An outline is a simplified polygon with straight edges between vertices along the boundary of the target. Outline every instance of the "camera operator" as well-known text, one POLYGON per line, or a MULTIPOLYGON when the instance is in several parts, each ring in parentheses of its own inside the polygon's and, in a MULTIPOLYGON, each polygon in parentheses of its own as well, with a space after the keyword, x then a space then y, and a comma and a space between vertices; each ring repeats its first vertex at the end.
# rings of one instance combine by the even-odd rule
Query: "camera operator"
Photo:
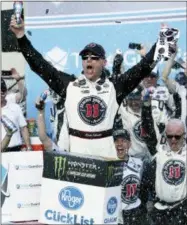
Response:
POLYGON ((118 113, 120 116, 122 120, 123 128, 127 129, 130 133, 132 142, 131 148, 129 150, 129 155, 140 158, 143 160, 150 160, 150 154, 142 136, 141 135, 141 116, 142 96, 142 91, 143 89, 140 85, 132 91, 123 102, 120 107, 118 113))

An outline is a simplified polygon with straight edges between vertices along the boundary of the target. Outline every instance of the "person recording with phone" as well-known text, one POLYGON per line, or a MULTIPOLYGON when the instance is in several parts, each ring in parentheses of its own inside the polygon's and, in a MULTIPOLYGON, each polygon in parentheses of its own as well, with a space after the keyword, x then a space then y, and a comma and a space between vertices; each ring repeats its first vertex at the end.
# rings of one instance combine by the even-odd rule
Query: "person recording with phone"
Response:
POLYGON ((53 141, 47 134, 46 132, 45 117, 45 101, 47 97, 47 92, 43 92, 40 97, 36 100, 35 105, 35 106, 38 111, 37 125, 38 129, 38 135, 40 140, 44 146, 44 149, 47 151, 53 151, 51 150, 60 151, 69 151, 69 142, 68 127, 65 113, 63 113, 64 118, 63 119, 63 124, 61 128, 61 133, 62 131, 63 135, 61 135, 59 140, 58 141, 58 142, 53 141))
POLYGON ((26 87, 24 83, 24 77, 20 75, 16 69, 12 67, 10 71, 2 71, 2 77, 9 79, 13 79, 17 82, 12 85, 12 86, 8 88, 8 92, 6 98, 7 101, 10 102, 19 104, 23 112, 24 116, 26 116, 26 101, 27 91, 26 87), (17 84, 17 90, 15 91, 10 90, 17 84))
MULTIPOLYGON (((5 82, 2 78, 1 80, 1 110, 2 116, 6 116, 16 127, 17 130, 14 132, 9 143, 7 149, 6 147, 6 151, 11 151, 9 152, 16 151, 21 151, 22 149, 23 142, 22 139, 22 137, 24 141, 27 149, 28 151, 32 150, 31 144, 30 142, 30 138, 27 126, 27 123, 24 117, 20 107, 18 104, 14 103, 9 103, 6 99, 7 91, 7 87, 5 82)), ((5 123, 1 123, 2 141, 6 134, 6 127, 5 123)))

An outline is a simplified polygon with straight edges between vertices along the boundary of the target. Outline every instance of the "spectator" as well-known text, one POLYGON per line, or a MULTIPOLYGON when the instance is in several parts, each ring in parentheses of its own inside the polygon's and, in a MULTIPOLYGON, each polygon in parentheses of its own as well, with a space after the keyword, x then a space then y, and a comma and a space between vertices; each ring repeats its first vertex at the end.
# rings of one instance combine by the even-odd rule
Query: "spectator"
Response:
POLYGON ((172 58, 166 62, 165 67, 162 74, 162 78, 164 82, 168 88, 171 93, 178 93, 181 99, 182 110, 181 115, 181 119, 185 124, 185 129, 187 129, 187 111, 186 113, 187 105, 187 73, 186 64, 183 65, 184 71, 181 75, 181 73, 177 75, 176 76, 176 80, 169 79, 169 76, 171 72, 172 67, 174 63, 174 61, 176 54, 174 54, 172 58), (180 84, 180 81, 182 77, 182 81, 180 84), (181 78, 179 79, 178 80, 180 74, 181 78))
POLYGON ((51 116, 50 121, 52 125, 53 123, 54 134, 54 138, 57 142, 59 139, 59 137, 63 123, 64 113, 64 108, 65 98, 62 98, 57 94, 50 88, 49 89, 50 93, 50 97, 51 97, 53 103, 53 107, 51 109, 51 116))
POLYGON ((122 121, 123 125, 124 128, 129 130, 131 136, 132 144, 131 148, 129 150, 129 155, 140 158, 150 160, 150 154, 142 136, 141 135, 141 113, 142 97, 142 93, 143 87, 139 86, 131 92, 124 101, 121 105, 119 109, 119 113, 121 116, 122 121))
POLYGON ((44 149, 48 151, 54 150, 57 151, 62 151, 64 150, 69 151, 69 137, 67 127, 66 114, 62 114, 64 115, 62 128, 61 129, 63 133, 59 140, 58 145, 52 140, 50 139, 46 133, 45 120, 45 102, 38 98, 35 105, 38 111, 38 117, 37 121, 38 129, 38 133, 40 140, 44 146, 44 149), (64 131, 65 129, 66 131, 66 132, 64 131))
POLYGON ((37 73, 56 93, 62 97, 66 96, 65 109, 68 121, 70 140, 70 151, 79 153, 103 156, 117 158, 112 136, 112 129, 116 112, 124 97, 128 95, 141 81, 146 76, 151 73, 152 67, 156 65, 153 60, 155 48, 155 44, 150 51, 139 63, 116 79, 110 78, 110 81, 103 72, 106 64, 106 58, 105 51, 101 45, 94 43, 87 44, 80 54, 82 58, 83 73, 77 80, 76 77, 57 70, 44 59, 41 54, 34 49, 30 42, 24 34, 24 26, 23 22, 17 26, 14 14, 11 19, 10 28, 17 38, 20 49, 25 58, 33 71, 37 73))
POLYGON ((140 195, 145 205, 148 199, 149 190, 154 197, 154 207, 151 215, 154 225, 174 225, 178 224, 185 225, 187 221, 187 191, 186 186, 187 176, 186 171, 187 165, 186 156, 186 148, 184 136, 185 129, 184 125, 182 121, 178 119, 171 119, 166 126, 166 135, 167 141, 165 145, 161 145, 156 149, 157 153, 154 158, 150 165, 148 165, 143 174, 141 191, 140 195))
POLYGON ((17 92, 13 92, 9 91, 6 97, 6 99, 8 102, 15 103, 19 104, 23 112, 24 116, 26 116, 26 102, 27 90, 25 86, 24 81, 23 82, 24 77, 20 76, 20 75, 15 68, 12 68, 11 70, 12 74, 9 76, 16 80, 17 85, 18 83, 18 88, 17 92))
POLYGON ((127 225, 148 225, 147 214, 145 205, 141 204, 141 200, 139 197, 140 186, 142 174, 143 165, 143 161, 141 159, 130 156, 129 153, 131 146, 131 141, 130 134, 127 130, 123 129, 122 130, 118 130, 114 131, 113 136, 118 158, 122 160, 125 160, 123 176, 122 187, 121 199, 122 199, 120 214, 118 223, 120 224, 127 225))
MULTIPOLYGON (((27 124, 20 107, 17 104, 13 103, 8 103, 6 99, 7 91, 7 87, 5 82, 2 78, 1 81, 1 105, 2 115, 4 115, 8 117, 13 123, 16 126, 17 130, 12 136, 8 146, 6 149, 6 151, 21 151, 22 145, 22 139, 20 133, 21 131, 22 136, 27 148, 27 150, 32 150, 31 146, 30 141, 29 133, 27 128, 27 124)), ((1 125, 2 137, 2 141, 6 135, 6 129, 2 123, 1 125)))

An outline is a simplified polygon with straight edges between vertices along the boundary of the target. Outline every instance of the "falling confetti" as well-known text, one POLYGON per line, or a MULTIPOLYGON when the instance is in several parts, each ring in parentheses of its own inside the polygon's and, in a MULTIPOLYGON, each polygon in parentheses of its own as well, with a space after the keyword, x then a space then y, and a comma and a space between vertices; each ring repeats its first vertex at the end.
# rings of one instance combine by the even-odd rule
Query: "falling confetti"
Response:
POLYGON ((121 21, 115 21, 115 23, 121 23, 121 21))
POLYGON ((31 31, 27 31, 28 35, 31 36, 32 36, 32 32, 31 31))
POLYGON ((45 14, 48 14, 49 13, 49 9, 46 9, 45 14))

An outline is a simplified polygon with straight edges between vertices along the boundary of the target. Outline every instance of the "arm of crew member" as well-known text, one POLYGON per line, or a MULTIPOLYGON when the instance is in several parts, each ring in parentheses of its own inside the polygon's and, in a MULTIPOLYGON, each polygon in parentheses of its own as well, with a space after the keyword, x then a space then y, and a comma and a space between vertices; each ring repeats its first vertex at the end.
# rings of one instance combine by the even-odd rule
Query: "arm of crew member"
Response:
POLYGON ((134 90, 143 79, 145 77, 150 74, 152 70, 156 64, 153 59, 156 46, 156 44, 154 44, 149 52, 142 58, 140 62, 131 68, 123 74, 121 74, 117 80, 118 81, 113 81, 117 94, 118 105, 119 103, 120 105, 125 96, 127 96, 130 92, 134 90))
POLYGON ((49 86, 52 89, 59 95, 62 97, 66 96, 65 95, 66 89, 70 81, 74 81, 76 79, 74 75, 70 75, 66 73, 59 71, 54 67, 49 62, 45 60, 41 54, 32 46, 31 42, 27 39, 26 34, 22 37, 17 39, 18 41, 19 46, 23 55, 28 63, 31 69, 32 70, 42 78, 49 86))
POLYGON ((165 63, 165 66, 162 72, 162 79, 166 86, 167 86, 170 93, 175 93, 176 91, 176 82, 174 80, 170 79, 169 78, 170 72, 171 74, 172 67, 174 63, 174 61, 176 54, 172 54, 174 55, 165 63))
POLYGON ((149 195, 150 193, 153 198, 155 197, 155 187, 156 169, 156 159, 154 159, 154 160, 146 165, 143 171, 143 173, 140 188, 140 194, 139 194, 141 201, 145 207, 149 199, 149 195))
POLYGON ((29 132, 27 126, 24 126, 23 128, 22 126, 20 130, 24 141, 27 148, 28 149, 32 149, 31 145, 29 132))
POLYGON ((17 93, 16 94, 16 103, 18 103, 24 100, 25 100, 27 94, 27 90, 24 84, 23 78, 22 78, 17 81, 18 85, 19 92, 17 93))
POLYGON ((38 132, 39 138, 43 145, 44 145, 44 149, 48 151, 51 151, 53 147, 52 140, 47 136, 46 132, 45 119, 45 115, 44 110, 38 110, 38 119, 37 117, 38 132))
POLYGON ((151 101, 149 102, 143 102, 142 107, 141 116, 142 122, 141 127, 143 131, 143 137, 146 144, 151 154, 151 155, 155 155, 157 151, 156 150, 157 140, 156 133, 154 127, 154 121, 152 117, 151 101))
POLYGON ((6 148, 7 148, 10 142, 12 135, 11 133, 6 133, 6 134, 1 143, 1 152, 6 152, 6 148))

